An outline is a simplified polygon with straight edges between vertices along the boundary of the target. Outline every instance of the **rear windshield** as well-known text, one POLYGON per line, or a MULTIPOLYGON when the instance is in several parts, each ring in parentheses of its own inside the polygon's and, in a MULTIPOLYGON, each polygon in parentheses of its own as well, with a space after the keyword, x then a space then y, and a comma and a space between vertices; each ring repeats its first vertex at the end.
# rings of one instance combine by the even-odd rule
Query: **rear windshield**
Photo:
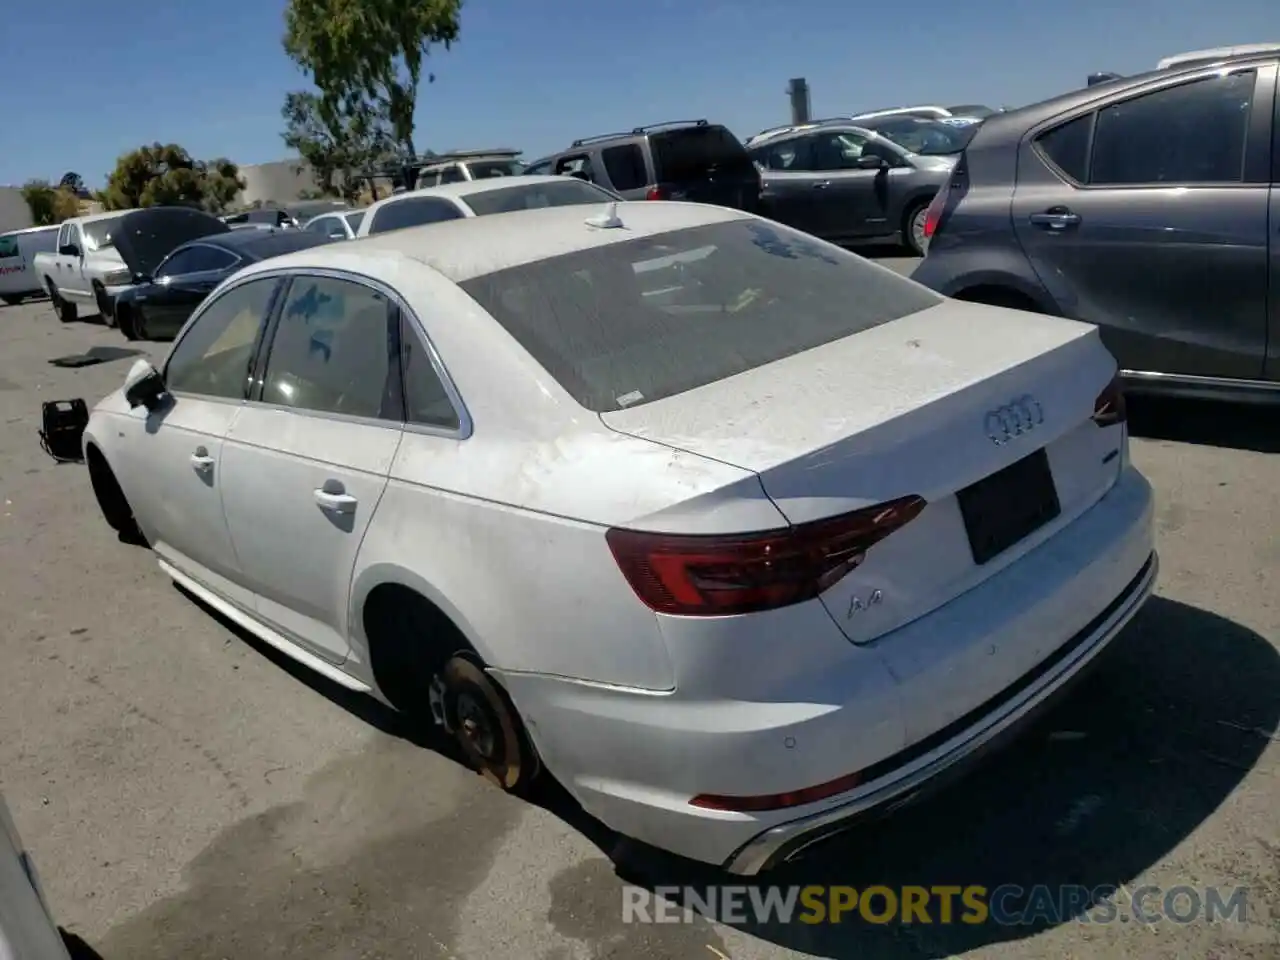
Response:
POLYGON ((656 177, 659 182, 675 182, 695 180, 717 173, 741 173, 754 176, 755 170, 741 142, 723 126, 711 125, 700 127, 690 127, 649 135, 656 177))
POLYGON ((853 254, 778 225, 751 218, 644 237, 571 253, 477 277, 460 284, 583 406, 598 413, 619 410, 687 391, 877 326, 940 303, 935 294, 853 254))
POLYGON ((571 177, 566 177, 556 182, 519 183, 508 187, 467 194, 460 199, 479 216, 520 211, 530 209, 600 203, 617 197, 593 184, 571 177))
POLYGON ((467 163, 472 179, 480 179, 496 177, 521 175, 524 169, 523 164, 513 159, 499 160, 475 161, 467 163))
POLYGON ((977 131, 979 124, 955 125, 936 120, 928 120, 915 117, 899 116, 870 121, 861 125, 878 133, 910 152, 921 155, 950 155, 962 152, 977 131))

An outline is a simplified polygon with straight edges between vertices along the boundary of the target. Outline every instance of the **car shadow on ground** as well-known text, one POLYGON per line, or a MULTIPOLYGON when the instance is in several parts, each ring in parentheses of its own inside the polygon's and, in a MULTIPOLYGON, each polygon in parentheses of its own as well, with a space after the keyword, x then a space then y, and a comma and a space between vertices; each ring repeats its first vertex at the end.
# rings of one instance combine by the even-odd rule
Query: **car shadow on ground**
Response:
POLYGON ((1130 428, 1133 435, 1149 439, 1165 440, 1267 453, 1280 453, 1280 409, 1269 405, 1235 404, 1218 401, 1130 396, 1128 400, 1130 428))
MULTIPOLYGON (((992 943, 1019 940, 1082 914, 1108 889, 1123 888, 1169 853, 1221 805, 1255 765, 1280 722, 1280 652, 1260 635, 1220 616, 1156 596, 1105 653, 1089 675, 1017 741, 932 798, 817 846, 805 857, 750 882, 621 837, 587 814, 552 778, 544 778, 528 800, 556 815, 593 843, 614 865, 617 888, 598 897, 621 917, 622 886, 705 889, 709 885, 766 886, 932 887, 940 884, 1059 889, 1070 884, 1075 900, 1028 924, 939 924, 873 924, 855 917, 839 924, 778 923, 710 916, 756 937, 811 955, 846 960, 904 956, 943 958, 992 943), (1095 899, 1080 901, 1081 890, 1092 892, 1095 899)), ((380 731, 412 742, 462 764, 461 755, 448 738, 413 724, 372 698, 334 684, 244 631, 185 591, 181 591, 268 660, 380 731)), ((1269 908, 1250 892, 1250 915, 1269 908)), ((1016 895, 1002 904, 1013 912, 1026 905, 1016 895)))

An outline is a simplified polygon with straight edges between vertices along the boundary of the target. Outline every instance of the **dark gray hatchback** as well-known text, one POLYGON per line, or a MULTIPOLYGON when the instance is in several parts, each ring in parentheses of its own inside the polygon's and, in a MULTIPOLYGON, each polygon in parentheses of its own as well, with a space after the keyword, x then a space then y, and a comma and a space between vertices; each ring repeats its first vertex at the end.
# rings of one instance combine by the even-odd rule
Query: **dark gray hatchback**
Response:
POLYGON ((1105 81, 1061 97, 987 119, 968 146, 946 187, 939 191, 926 216, 927 255, 912 277, 941 293, 962 299, 1043 312, 1096 323, 1134 390, 1280 401, 1280 102, 1276 99, 1280 58, 1272 55, 1225 59, 1105 81))

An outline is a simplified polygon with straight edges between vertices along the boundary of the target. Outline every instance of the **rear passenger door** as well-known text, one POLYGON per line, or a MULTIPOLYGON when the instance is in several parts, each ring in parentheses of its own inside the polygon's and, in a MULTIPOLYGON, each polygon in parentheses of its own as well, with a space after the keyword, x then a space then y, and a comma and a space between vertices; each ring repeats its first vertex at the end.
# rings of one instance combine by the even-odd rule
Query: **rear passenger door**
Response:
POLYGON ((259 358, 250 399, 228 433, 223 452, 223 498, 226 521, 249 583, 255 588, 257 614, 277 631, 330 662, 341 662, 348 654, 350 584, 358 548, 386 487, 390 468, 401 438, 404 416, 400 367, 399 311, 386 289, 347 275, 294 275, 259 358))
POLYGON ((1032 131, 1019 148, 1017 184, 1011 209, 1015 232, 1037 275, 1065 315, 1100 325, 1101 337, 1127 371, 1256 380, 1263 375, 1267 347, 1269 247, 1268 209, 1276 67, 1266 65, 1206 70, 1195 77, 1154 81, 1145 89, 1074 116, 1060 117, 1032 131))

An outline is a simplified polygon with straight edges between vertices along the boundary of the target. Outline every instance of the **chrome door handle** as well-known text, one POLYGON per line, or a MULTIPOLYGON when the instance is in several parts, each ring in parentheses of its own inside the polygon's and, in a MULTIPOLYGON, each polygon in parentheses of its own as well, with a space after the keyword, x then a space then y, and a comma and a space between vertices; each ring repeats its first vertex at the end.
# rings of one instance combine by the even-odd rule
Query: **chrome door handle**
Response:
POLYGON ((1081 217, 1077 214, 1067 211, 1050 211, 1030 215, 1029 219, 1032 224, 1049 228, 1055 230, 1061 230, 1067 227, 1078 225, 1081 221, 1081 217))
POLYGON ((332 492, 323 488, 317 488, 314 492, 314 497, 317 504, 323 511, 345 515, 354 513, 358 502, 357 498, 345 493, 332 492))
POLYGON ((208 455, 198 452, 191 455, 190 460, 192 467, 198 471, 206 471, 210 469, 214 466, 214 458, 208 455))

